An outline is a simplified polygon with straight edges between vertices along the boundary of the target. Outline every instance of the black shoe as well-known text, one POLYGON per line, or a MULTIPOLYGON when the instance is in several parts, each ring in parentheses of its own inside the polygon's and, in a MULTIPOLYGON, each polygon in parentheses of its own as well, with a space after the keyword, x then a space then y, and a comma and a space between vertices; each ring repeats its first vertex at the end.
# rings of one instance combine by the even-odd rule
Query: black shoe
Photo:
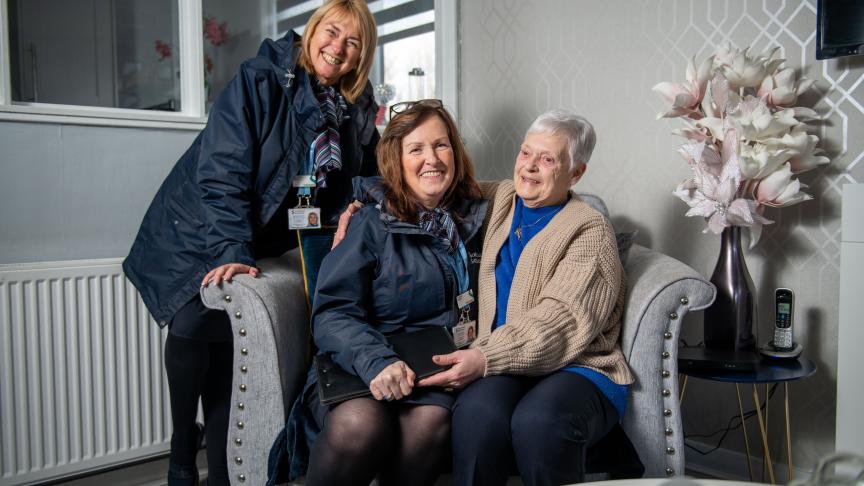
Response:
MULTIPOLYGON (((205 478, 204 482, 199 483, 199 475, 197 465, 185 466, 173 464, 169 463, 168 480, 168 486, 205 486, 207 482, 205 478)), ((205 437, 205 425, 196 421, 196 446, 195 451, 196 453, 203 448, 205 437)))
POLYGON ((197 467, 196 465, 188 466, 180 466, 182 465, 169 464, 169 468, 168 472, 167 481, 167 486, 197 486, 199 477, 197 467))

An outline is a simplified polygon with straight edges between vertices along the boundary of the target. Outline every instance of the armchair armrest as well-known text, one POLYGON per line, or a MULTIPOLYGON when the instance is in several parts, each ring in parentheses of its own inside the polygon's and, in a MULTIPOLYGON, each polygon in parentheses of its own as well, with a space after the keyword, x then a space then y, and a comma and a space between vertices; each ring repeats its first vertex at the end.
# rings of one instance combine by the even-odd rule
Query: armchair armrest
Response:
POLYGON ((248 484, 265 484, 267 477, 267 460, 271 445, 284 426, 290 407, 305 381, 309 349, 309 320, 298 250, 294 250, 278 258, 264 259, 258 262, 261 271, 257 279, 247 275, 239 275, 219 286, 211 285, 201 290, 202 301, 209 308, 225 310, 229 314, 234 338, 232 393, 227 450, 229 474, 232 482, 244 482, 248 484))
POLYGON ((679 394, 677 374, 677 351, 682 318, 690 311, 703 309, 713 302, 716 290, 704 277, 687 265, 671 257, 635 244, 630 252, 625 271, 628 281, 627 300, 622 331, 622 350, 637 380, 632 386, 623 426, 645 465, 647 477, 661 477, 684 474, 683 432, 678 398, 679 394))

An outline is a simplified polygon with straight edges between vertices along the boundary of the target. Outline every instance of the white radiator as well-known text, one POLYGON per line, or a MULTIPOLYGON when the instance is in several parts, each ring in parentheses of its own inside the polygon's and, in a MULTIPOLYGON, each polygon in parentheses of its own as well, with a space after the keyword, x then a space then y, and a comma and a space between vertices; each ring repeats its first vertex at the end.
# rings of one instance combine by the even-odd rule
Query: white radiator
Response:
POLYGON ((0 486, 25 484, 53 479, 154 456, 170 449, 170 407, 163 363, 164 334, 153 321, 136 290, 124 276, 118 259, 13 265, 0 265, 0 486))

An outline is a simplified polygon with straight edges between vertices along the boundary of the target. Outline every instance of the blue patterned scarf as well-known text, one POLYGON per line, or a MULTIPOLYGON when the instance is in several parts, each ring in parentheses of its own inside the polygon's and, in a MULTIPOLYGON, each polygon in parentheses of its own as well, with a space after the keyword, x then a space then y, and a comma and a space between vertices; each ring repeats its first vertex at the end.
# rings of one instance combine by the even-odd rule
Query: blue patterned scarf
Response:
POLYGON ((312 143, 312 147, 314 155, 314 175, 318 187, 326 187, 326 174, 331 171, 341 169, 342 165, 339 129, 340 124, 347 118, 347 105, 343 97, 331 86, 321 86, 315 83, 314 90, 325 121, 324 129, 312 143))
POLYGON ((451 252, 454 252, 459 246, 460 239, 455 222, 449 212, 444 210, 439 207, 432 210, 422 209, 418 210, 418 225, 423 229, 448 245, 451 252))

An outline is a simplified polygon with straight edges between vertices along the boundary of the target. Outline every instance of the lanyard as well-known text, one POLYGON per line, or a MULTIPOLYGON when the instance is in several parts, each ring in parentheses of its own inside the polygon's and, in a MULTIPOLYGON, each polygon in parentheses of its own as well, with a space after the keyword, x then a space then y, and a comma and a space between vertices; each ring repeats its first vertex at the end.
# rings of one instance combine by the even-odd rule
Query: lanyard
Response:
POLYGON ((467 252, 463 243, 460 238, 457 250, 457 254, 458 256, 456 268, 459 291, 460 294, 466 292, 469 286, 468 265, 468 259, 467 252))
MULTIPOLYGON (((314 158, 315 154, 315 148, 314 143, 310 145, 309 156, 303 167, 302 175, 307 176, 309 181, 314 184, 316 180, 313 173, 314 158)), ((305 197, 307 198, 311 197, 311 186, 305 185, 298 188, 297 196, 301 198, 305 197)))

